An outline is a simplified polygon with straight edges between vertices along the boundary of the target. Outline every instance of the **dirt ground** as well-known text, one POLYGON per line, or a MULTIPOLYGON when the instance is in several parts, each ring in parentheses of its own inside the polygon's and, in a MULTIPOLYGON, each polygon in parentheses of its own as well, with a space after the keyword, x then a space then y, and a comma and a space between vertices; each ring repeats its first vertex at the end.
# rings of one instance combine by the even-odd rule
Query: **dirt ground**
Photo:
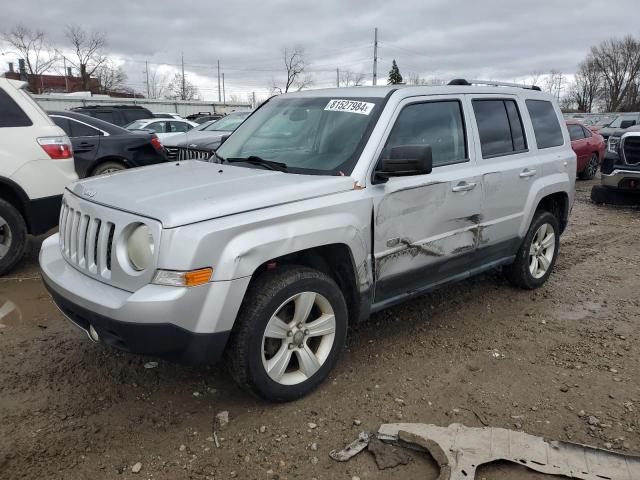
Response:
MULTIPOLYGON (((38 242, 34 241, 31 255, 16 272, 0 280, 0 479, 138 479, 239 478, 254 479, 334 478, 343 479, 435 478, 432 461, 414 453, 410 464, 381 472, 367 451, 345 463, 335 463, 327 453, 356 439, 358 432, 387 422, 458 423, 518 429, 547 438, 573 441, 640 455, 640 346, 640 210, 592 205, 588 198, 592 182, 578 182, 578 195, 568 230, 562 239, 558 264, 548 283, 536 292, 512 289, 497 272, 491 272, 375 315, 370 322, 351 331, 347 347, 331 377, 314 394, 294 403, 274 405, 254 399, 236 387, 221 367, 197 368, 160 361, 155 369, 143 366, 153 359, 125 354, 91 342, 58 312, 42 286, 36 259, 38 242), (229 425, 216 427, 216 414, 228 411, 229 425), (137 461, 142 464, 138 474, 131 471, 137 461), (220 446, 212 440, 214 427, 220 446)), ((484 471, 476 478, 505 478, 503 465, 490 474, 484 471)))

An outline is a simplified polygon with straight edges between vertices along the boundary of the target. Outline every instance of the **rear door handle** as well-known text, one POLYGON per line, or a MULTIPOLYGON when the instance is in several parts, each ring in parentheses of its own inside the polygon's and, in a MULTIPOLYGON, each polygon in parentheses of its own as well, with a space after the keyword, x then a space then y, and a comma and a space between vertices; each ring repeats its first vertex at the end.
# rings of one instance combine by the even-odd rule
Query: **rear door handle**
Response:
POLYGON ((452 191, 455 192, 463 192, 472 190, 476 187, 476 183, 472 182, 460 181, 456 186, 452 187, 452 191))
POLYGON ((524 178, 525 178, 537 175, 535 174, 538 172, 534 169, 525 168, 519 175, 519 177, 524 178))

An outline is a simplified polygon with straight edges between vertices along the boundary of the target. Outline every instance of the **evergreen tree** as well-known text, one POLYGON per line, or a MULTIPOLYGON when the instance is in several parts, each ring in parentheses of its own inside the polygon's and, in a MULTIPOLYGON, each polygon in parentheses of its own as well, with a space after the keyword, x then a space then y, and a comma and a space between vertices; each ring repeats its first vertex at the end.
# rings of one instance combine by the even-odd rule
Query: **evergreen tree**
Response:
POLYGON ((394 59, 392 63, 392 66, 390 72, 389 70, 388 85, 402 84, 403 80, 402 75, 401 75, 395 59, 394 59))

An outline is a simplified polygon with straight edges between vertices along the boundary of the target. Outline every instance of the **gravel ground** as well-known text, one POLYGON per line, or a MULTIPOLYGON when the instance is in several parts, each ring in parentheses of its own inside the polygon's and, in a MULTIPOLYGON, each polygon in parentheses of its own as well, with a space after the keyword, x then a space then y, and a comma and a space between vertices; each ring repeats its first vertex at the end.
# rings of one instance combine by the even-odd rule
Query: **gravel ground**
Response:
MULTIPOLYGON (((42 286, 36 261, 38 241, 34 241, 31 254, 17 271, 0 280, 0 478, 56 478, 241 479, 330 478, 435 478, 432 463, 416 453, 408 465, 380 472, 367 452, 345 463, 335 463, 327 454, 356 438, 359 431, 395 421, 513 428, 551 439, 568 440, 640 455, 639 323, 640 317, 640 210, 591 205, 588 196, 592 182, 579 182, 577 199, 568 230, 562 239, 558 264, 548 283, 536 292, 512 289, 495 271, 384 311, 351 332, 347 347, 331 377, 313 394, 292 404, 270 405, 240 392, 221 367, 197 368, 159 361, 156 368, 144 368, 151 358, 134 356, 93 344, 60 315, 42 286), (215 415, 228 411, 229 423, 221 426, 215 415)), ((503 465, 477 478, 505 478, 503 465)))

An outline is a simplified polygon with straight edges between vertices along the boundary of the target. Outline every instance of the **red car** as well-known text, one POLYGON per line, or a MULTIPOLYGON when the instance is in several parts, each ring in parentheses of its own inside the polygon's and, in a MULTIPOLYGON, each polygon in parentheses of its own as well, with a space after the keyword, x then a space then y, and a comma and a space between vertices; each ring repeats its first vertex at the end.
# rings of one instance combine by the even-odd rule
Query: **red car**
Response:
POLYGON ((589 180, 594 177, 605 155, 606 145, 603 137, 597 133, 594 132, 579 122, 574 120, 568 120, 566 123, 570 135, 572 147, 577 156, 577 174, 580 179, 589 180))

